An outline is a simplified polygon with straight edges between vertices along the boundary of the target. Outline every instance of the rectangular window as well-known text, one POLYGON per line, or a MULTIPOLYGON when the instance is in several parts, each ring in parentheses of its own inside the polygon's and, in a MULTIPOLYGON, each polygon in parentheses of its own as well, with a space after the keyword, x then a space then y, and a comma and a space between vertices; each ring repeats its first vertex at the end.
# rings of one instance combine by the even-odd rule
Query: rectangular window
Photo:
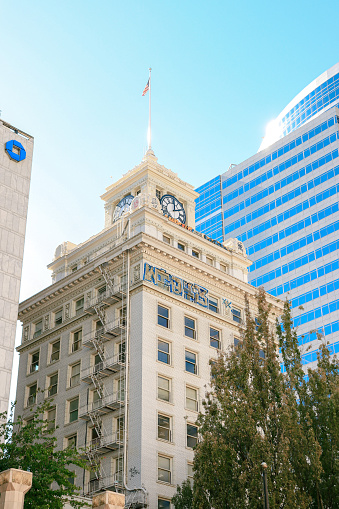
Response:
POLYGON ((124 417, 118 417, 116 420, 116 421, 117 441, 122 442, 123 442, 124 436, 124 417))
POLYGON ((125 342, 120 342, 118 346, 118 354, 119 362, 121 363, 125 363, 125 352, 126 346, 125 342))
POLYGON ((39 358, 40 354, 39 351, 37 351, 31 354, 31 361, 30 368, 29 372, 32 373, 38 371, 39 367, 39 358))
POLYGON ((118 380, 117 389, 117 393, 118 401, 124 401, 125 399, 125 379, 120 379, 118 380))
POLYGON ((171 418, 167 416, 160 414, 158 414, 158 435, 157 433, 158 438, 167 441, 171 442, 171 418))
POLYGON ((98 408, 101 407, 102 407, 102 400, 100 394, 97 390, 91 391, 92 393, 91 395, 92 399, 92 408, 93 410, 98 408))
POLYGON ((198 435, 198 427, 194 425, 187 423, 187 447, 192 448, 193 448, 197 445, 198 435))
POLYGON ((40 321, 35 324, 35 331, 33 337, 34 338, 35 338, 41 335, 43 330, 43 323, 41 319, 40 321))
POLYGON ((197 389, 186 386, 186 408, 193 411, 198 411, 198 391, 197 389))
POLYGON ((52 430, 50 429, 55 429, 56 413, 56 407, 54 407, 50 409, 47 414, 47 420, 48 422, 47 429, 52 430))
POLYGON ((169 309, 164 307, 160 305, 158 305, 158 325, 160 325, 164 327, 169 328, 169 309))
POLYGON ((220 349, 220 331, 210 327, 210 346, 211 346, 215 348, 220 349))
POLYGON ((27 406, 31 406, 35 404, 36 403, 37 387, 37 383, 36 383, 28 387, 28 393, 27 406))
POLYGON ((80 397, 78 397, 70 401, 69 402, 69 421, 70 423, 75 421, 78 420, 79 399, 79 398, 80 397))
POLYGON ((158 398, 164 401, 170 402, 171 380, 169 379, 159 375, 158 378, 158 398))
POLYGON ((159 455, 158 456, 158 480, 167 483, 171 483, 171 458, 165 456, 159 455))
POLYGON ((259 364, 262 366, 264 364, 265 358, 265 353, 261 348, 259 351, 259 364))
POLYGON ((72 366, 71 367, 70 386, 71 387, 73 387, 80 384, 80 361, 72 366))
POLYGON ((84 297, 81 297, 83 298, 77 300, 75 303, 75 315, 77 316, 83 313, 84 307, 84 297))
POLYGON ((240 310, 236 308, 232 308, 232 313, 233 321, 234 321, 240 324, 241 322, 241 310, 240 310))
POLYGON ((82 341, 82 329, 73 333, 72 349, 72 353, 73 352, 80 350, 82 341))
POLYGON ((214 298, 215 297, 210 297, 208 300, 208 306, 209 310, 214 311, 212 312, 218 313, 218 299, 214 298))
POLYGON ((161 199, 161 195, 162 196, 161 190, 157 189, 156 190, 156 196, 160 202, 161 199))
POLYGON ((209 257, 206 257, 206 263, 211 266, 213 266, 213 259, 209 257))
POLYGON ((198 259, 199 259, 199 252, 194 250, 192 250, 192 256, 198 259))
POLYGON ((77 434, 74 434, 66 438, 67 447, 76 448, 77 446, 77 434))
POLYGON ((122 327, 126 327, 127 315, 127 309, 125 305, 124 307, 120 308, 119 311, 119 315, 120 323, 122 327))
POLYGON ((196 339, 196 325, 195 320, 187 317, 185 317, 184 320, 185 325, 184 330, 184 335, 192 339, 196 339))
POLYGON ((60 340, 59 340, 51 344, 51 352, 50 363, 52 363, 58 361, 60 357, 60 340))
POLYGON ((123 480, 123 474, 124 464, 123 459, 121 456, 120 458, 116 458, 115 463, 115 479, 118 484, 122 484, 123 480))
POLYGON ((74 471, 70 471, 69 473, 68 482, 73 485, 75 484, 75 479, 76 475, 74 471))
POLYGON ((158 361, 165 363, 169 365, 170 363, 170 345, 169 343, 162 340, 158 340, 158 361))
POLYGON ((178 244, 178 249, 182 251, 185 251, 185 245, 183 244, 178 242, 177 246, 178 244))
POLYGON ((56 311, 54 315, 55 326, 62 324, 63 319, 62 312, 63 312, 61 308, 60 310, 56 311))
POLYGON ((226 273, 230 272, 228 270, 228 266, 220 263, 220 270, 226 273))
POLYGON ((185 370, 188 372, 195 374, 197 374, 197 356, 195 353, 185 350, 185 370))
POLYGON ((49 381, 48 396, 50 397, 58 393, 58 373, 55 373, 49 377, 49 381))
POLYGON ((169 499, 159 498, 158 499, 158 509, 171 509, 171 503, 169 499))
POLYGON ((163 240, 166 244, 170 245, 171 244, 171 240, 170 237, 163 235, 163 240))

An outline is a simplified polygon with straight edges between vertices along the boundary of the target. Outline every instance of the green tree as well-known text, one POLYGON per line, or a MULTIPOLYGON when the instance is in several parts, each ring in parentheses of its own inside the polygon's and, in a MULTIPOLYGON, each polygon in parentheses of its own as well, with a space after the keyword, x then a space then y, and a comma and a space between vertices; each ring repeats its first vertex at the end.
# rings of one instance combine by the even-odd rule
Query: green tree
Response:
MULTIPOLYGON (((277 339, 269 319, 270 309, 263 289, 259 289, 257 297, 257 310, 256 319, 252 317, 246 299, 246 325, 243 331, 241 344, 228 353, 222 354, 212 368, 211 389, 206 396, 204 413, 199 415, 198 421, 201 438, 195 450, 194 467, 193 508, 205 509, 262 509, 263 504, 261 462, 266 461, 270 509, 310 508, 311 497, 307 489, 305 473, 312 472, 314 481, 319 480, 321 469, 319 458, 321 452, 310 425, 307 437, 299 421, 298 402, 293 384, 288 385, 281 370, 277 352, 277 339), (306 448, 308 455, 304 454, 306 448)), ((180 507, 174 499, 176 509, 180 507)))
MULTIPOLYGON (((44 419, 45 413, 51 409, 51 402, 46 402, 38 405, 34 413, 24 419, 21 415, 14 421, 13 414, 13 408, 9 420, 0 426, 0 472, 12 468, 17 468, 32 472, 32 487, 25 497, 24 509, 62 509, 66 500, 74 508, 89 506, 84 502, 71 499, 79 494, 79 490, 72 482, 70 468, 74 466, 87 467, 76 448, 70 447, 60 451, 55 449, 57 439, 54 435, 54 428, 50 426, 51 422, 44 419)), ((6 413, 0 416, 6 420, 6 413)))
POLYGON ((183 481, 182 485, 177 487, 177 492, 171 500, 174 505, 176 509, 191 509, 193 504, 193 493, 191 484, 189 480, 185 480, 187 481, 183 481))
MULTIPOLYGON (((320 458, 320 470, 314 472, 309 461, 300 465, 299 475, 303 477, 312 500, 310 508, 329 509, 339 506, 339 372, 339 364, 336 356, 331 356, 326 344, 322 343, 317 356, 317 367, 313 369, 308 369, 306 377, 302 368, 301 359, 296 332, 293 328, 292 324, 290 304, 286 301, 284 307, 284 312, 281 325, 278 325, 278 333, 282 355, 286 371, 286 384, 293 388, 297 396, 299 420, 303 429, 303 436, 306 437, 313 433, 321 451, 320 458)), ((304 453, 307 460, 311 453, 306 444, 304 453)), ((317 334, 319 341, 324 338, 317 334)))

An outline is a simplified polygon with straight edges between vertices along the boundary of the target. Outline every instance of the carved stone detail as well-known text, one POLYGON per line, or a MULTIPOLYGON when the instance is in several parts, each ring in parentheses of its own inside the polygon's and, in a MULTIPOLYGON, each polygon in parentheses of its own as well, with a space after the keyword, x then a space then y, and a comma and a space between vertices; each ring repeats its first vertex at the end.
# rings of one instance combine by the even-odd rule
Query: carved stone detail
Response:
POLYGON ((44 330, 49 330, 50 322, 50 316, 49 314, 45 316, 44 321, 44 330))

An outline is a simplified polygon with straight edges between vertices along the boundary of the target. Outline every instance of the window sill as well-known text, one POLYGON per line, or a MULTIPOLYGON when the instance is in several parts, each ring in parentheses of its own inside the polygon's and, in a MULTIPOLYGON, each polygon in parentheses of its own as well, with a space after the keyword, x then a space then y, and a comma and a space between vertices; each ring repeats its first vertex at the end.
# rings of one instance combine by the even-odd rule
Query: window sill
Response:
POLYGON ((175 445, 175 443, 174 442, 159 438, 158 436, 156 439, 156 440, 162 443, 166 443, 171 445, 175 445))
POLYGON ((158 360, 157 358, 156 362, 158 363, 162 366, 169 366, 167 367, 172 368, 175 367, 171 364, 168 364, 158 360))
POLYGON ((71 386, 66 387, 66 391, 69 390, 73 389, 77 387, 80 387, 81 384, 79 382, 78 384, 71 386))
POLYGON ((31 372, 31 371, 28 372, 26 376, 29 376, 39 373, 39 369, 37 370, 31 372))
POLYGON ((157 483, 175 488, 178 486, 171 483, 159 480, 157 480, 157 483))
POLYGON ((164 400, 158 397, 157 398, 156 397, 157 401, 167 404, 169 404, 173 406, 174 406, 174 403, 170 401, 164 400))

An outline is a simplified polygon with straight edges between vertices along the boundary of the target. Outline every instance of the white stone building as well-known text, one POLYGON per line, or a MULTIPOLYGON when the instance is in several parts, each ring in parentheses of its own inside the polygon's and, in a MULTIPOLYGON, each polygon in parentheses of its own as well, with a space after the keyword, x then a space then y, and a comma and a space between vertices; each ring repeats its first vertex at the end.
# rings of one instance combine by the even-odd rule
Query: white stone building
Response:
POLYGON ((26 223, 27 211, 33 152, 33 138, 25 133, 5 122, 0 119, 0 412, 8 411, 11 378, 18 308, 26 223))
MULTIPOLYGON (((195 422, 210 378, 210 360, 217 358, 219 350, 228 349, 239 336, 246 292, 255 313, 255 289, 247 283, 247 268, 251 263, 245 255, 242 243, 230 239, 225 246, 194 230, 194 201, 197 195, 192 186, 179 179, 175 173, 158 164, 153 152, 149 150, 141 163, 108 188, 102 197, 105 204, 105 229, 82 244, 65 243, 58 247, 49 268, 53 271, 53 284, 19 305, 19 316, 23 324, 17 399, 17 412, 29 417, 37 402, 50 397, 54 407, 48 417, 60 427, 56 431, 59 448, 72 444, 88 448, 88 457, 95 470, 90 473, 75 469, 75 481, 87 495, 102 489, 118 489, 126 492, 126 507, 170 508, 170 500, 179 484, 192 474, 193 448, 199 435, 195 422)), ((272 321, 281 310, 280 300, 269 296, 272 307, 272 321)))

